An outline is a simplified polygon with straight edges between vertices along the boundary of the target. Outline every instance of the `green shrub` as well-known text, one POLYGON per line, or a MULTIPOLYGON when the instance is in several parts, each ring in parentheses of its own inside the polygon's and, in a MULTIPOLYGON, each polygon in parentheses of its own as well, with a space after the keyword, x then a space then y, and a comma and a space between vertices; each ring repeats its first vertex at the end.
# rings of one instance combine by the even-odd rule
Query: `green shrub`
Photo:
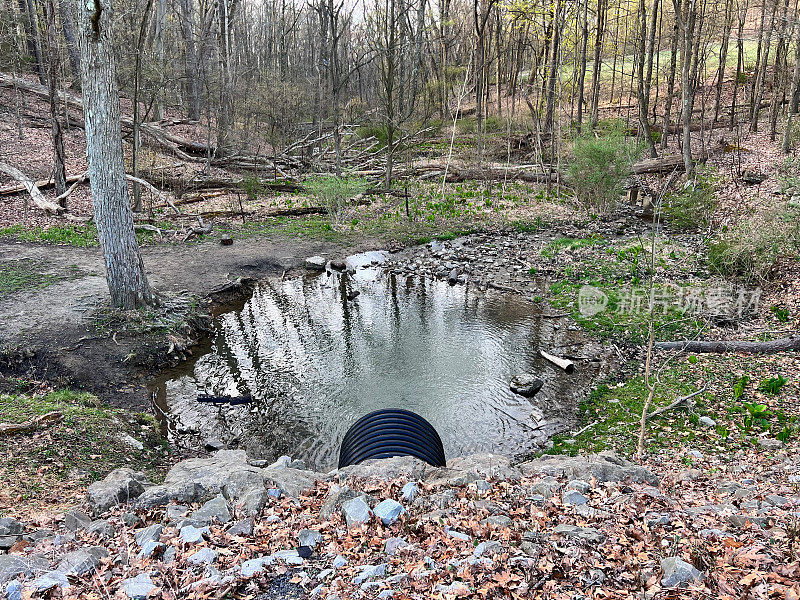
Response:
POLYGON ((718 178, 712 167, 698 168, 693 176, 679 192, 667 194, 664 200, 663 212, 670 224, 677 228, 691 230, 697 230, 708 226, 716 206, 716 200, 715 196, 718 186, 718 178))
POLYGON ((246 195, 249 200, 256 200, 261 196, 265 189, 260 179, 256 176, 247 176, 242 179, 239 185, 246 195))
POLYGON ((367 188, 367 182, 364 178, 348 176, 322 175, 317 175, 308 179, 304 184, 309 194, 316 198, 327 210, 334 225, 340 225, 345 206, 356 196, 363 193, 367 188))
POLYGON ((608 128, 599 138, 592 131, 577 138, 573 147, 573 160, 567 169, 571 184, 577 199, 589 212, 606 212, 614 207, 622 191, 624 181, 630 170, 630 163, 636 160, 640 152, 638 148, 629 145, 621 127, 617 125, 608 128))
POLYGON ((456 130, 458 134, 471 134, 477 132, 477 126, 475 120, 469 117, 465 117, 456 121, 456 130))
POLYGON ((782 376, 781 374, 776 377, 770 378, 762 381, 758 388, 761 391, 765 393, 774 395, 778 393, 783 386, 787 383, 788 379, 782 376))
POLYGON ((365 139, 373 137, 379 141, 381 145, 385 145, 388 139, 388 132, 385 124, 377 122, 368 122, 357 127, 355 132, 358 137, 365 139))

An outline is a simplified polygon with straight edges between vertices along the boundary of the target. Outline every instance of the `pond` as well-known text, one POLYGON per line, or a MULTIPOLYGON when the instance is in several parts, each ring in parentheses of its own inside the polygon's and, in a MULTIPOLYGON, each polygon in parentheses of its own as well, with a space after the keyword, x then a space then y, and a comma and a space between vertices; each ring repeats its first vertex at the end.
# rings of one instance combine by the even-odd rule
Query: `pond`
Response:
POLYGON ((479 451, 521 456, 539 448, 552 435, 572 427, 577 400, 586 395, 603 362, 583 360, 571 376, 538 357, 539 349, 565 354, 586 352, 588 342, 568 320, 548 318, 539 305, 516 295, 415 277, 400 277, 381 267, 382 253, 366 253, 348 258, 346 272, 327 271, 299 277, 262 280, 243 307, 216 317, 212 337, 198 358, 162 374, 153 384, 154 401, 164 415, 173 443, 199 447, 211 439, 247 450, 252 457, 270 459, 285 454, 304 460, 309 467, 325 470, 336 466, 340 441, 349 426, 365 413, 381 408, 397 407, 412 410, 429 420, 441 435, 448 458, 479 451), (532 400, 512 393, 508 385, 513 375, 525 372, 535 373, 546 383, 532 400), (253 397, 250 403, 236 405, 200 403, 196 397, 203 394, 253 397))

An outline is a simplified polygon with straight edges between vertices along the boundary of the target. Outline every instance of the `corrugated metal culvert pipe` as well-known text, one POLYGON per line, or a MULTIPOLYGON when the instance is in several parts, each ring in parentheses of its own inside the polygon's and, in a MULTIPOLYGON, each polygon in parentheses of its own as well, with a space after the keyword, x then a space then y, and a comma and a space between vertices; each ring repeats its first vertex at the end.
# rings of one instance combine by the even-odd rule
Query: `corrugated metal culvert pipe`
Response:
POLYGON ((341 443, 338 468, 355 465, 369 459, 385 458, 402 455, 410 455, 437 467, 445 466, 446 462, 442 441, 434 428, 427 420, 413 412, 402 409, 381 409, 363 416, 347 431, 341 443))

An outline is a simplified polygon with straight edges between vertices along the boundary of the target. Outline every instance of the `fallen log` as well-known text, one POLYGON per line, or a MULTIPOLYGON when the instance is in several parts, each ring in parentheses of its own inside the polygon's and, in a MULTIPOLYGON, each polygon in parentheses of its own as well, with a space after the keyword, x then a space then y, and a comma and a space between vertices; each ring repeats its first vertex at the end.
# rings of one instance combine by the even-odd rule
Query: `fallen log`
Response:
MULTIPOLYGON (((20 184, 21 185, 13 185, 2 187, 0 187, 0 196, 12 195, 28 191, 24 185, 20 184)), ((36 186, 39 190, 48 189, 54 187, 55 183, 51 178, 47 180, 39 180, 34 182, 36 186)), ((69 176, 65 179, 67 185, 73 184, 78 181, 82 181, 84 177, 84 173, 77 175, 69 176)))
POLYGON ((48 213, 60 215, 65 211, 65 207, 48 200, 41 192, 34 181, 29 178, 16 168, 4 162, 0 162, 0 172, 5 173, 20 183, 32 198, 37 207, 48 213))
MULTIPOLYGON (((682 155, 670 155, 652 159, 646 159, 634 164, 632 169, 634 174, 638 175, 647 174, 668 173, 674 170, 681 171, 684 169, 684 161, 682 155)), ((707 155, 702 155, 693 160, 701 162, 707 160, 707 155)))
POLYGON ((800 350, 800 335, 776 340, 763 342, 721 340, 717 341, 691 341, 655 342, 654 348, 661 350, 678 350, 682 352, 703 353, 720 353, 737 352, 755 354, 765 354, 800 350))
POLYGON ((28 420, 21 423, 0 423, 0 436, 11 435, 31 432, 43 426, 50 425, 60 422, 63 417, 62 412, 54 411, 28 420))

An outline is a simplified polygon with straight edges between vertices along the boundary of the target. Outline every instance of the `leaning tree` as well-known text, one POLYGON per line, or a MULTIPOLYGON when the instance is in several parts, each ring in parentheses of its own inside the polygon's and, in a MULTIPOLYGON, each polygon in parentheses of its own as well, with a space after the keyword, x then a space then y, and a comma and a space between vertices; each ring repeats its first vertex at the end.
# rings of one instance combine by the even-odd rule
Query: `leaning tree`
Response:
POLYGON ((78 4, 78 28, 81 57, 81 73, 87 154, 94 214, 99 239, 105 258, 108 285, 113 306, 125 309, 136 308, 154 302, 155 297, 148 283, 135 234, 132 213, 125 175, 112 30, 112 0, 88 0, 78 4))

